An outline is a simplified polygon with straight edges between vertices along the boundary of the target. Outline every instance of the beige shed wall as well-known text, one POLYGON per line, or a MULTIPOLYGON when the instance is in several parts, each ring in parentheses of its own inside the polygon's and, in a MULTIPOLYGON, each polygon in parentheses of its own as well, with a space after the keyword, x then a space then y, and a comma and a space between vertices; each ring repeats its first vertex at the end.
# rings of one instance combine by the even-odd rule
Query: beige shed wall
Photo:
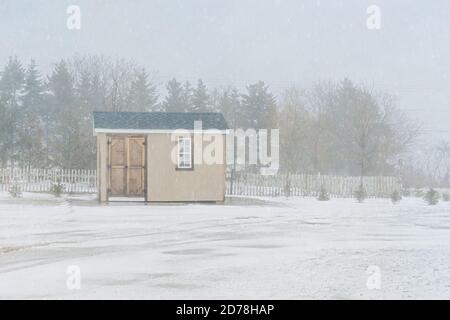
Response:
POLYGON ((98 195, 99 201, 104 202, 108 200, 108 196, 107 192, 108 188, 108 150, 107 137, 105 133, 101 133, 97 135, 97 179, 98 195))
POLYGON ((199 160, 199 155, 210 142, 203 142, 203 150, 199 153, 199 146, 194 142, 193 152, 194 156, 194 166, 193 170, 177 170, 176 165, 171 158, 172 149, 177 147, 177 142, 171 140, 171 134, 165 133, 154 133, 148 135, 147 146, 147 201, 224 201, 225 193, 225 135, 221 134, 214 135, 218 142, 222 147, 222 159, 221 164, 196 164, 199 160))

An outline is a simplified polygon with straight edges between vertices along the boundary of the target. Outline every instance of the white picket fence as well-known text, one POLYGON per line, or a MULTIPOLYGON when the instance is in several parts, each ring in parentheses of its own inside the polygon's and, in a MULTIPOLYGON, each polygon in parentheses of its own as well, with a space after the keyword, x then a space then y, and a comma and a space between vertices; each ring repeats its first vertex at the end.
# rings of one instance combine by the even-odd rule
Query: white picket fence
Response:
MULTIPOLYGON (((261 196, 284 196, 288 195, 295 196, 316 196, 323 186, 331 197, 353 197, 360 184, 360 177, 299 174, 290 174, 288 178, 286 174, 269 175, 265 176, 256 174, 237 172, 232 182, 230 171, 226 177, 226 190, 228 195, 261 196), (289 177, 289 184, 286 182, 289 177)), ((8 191, 12 185, 19 184, 23 192, 50 192, 53 185, 59 182, 63 185, 65 193, 97 193, 97 181, 96 170, 46 169, 24 168, 0 168, 0 191, 8 191)), ((394 190, 402 191, 401 181, 396 177, 381 176, 377 177, 364 177, 364 187, 369 197, 389 197, 394 190)))
POLYGON ((17 168, 0 168, 0 191, 8 191, 12 185, 18 184, 23 192, 50 192, 53 185, 59 182, 64 186, 64 193, 94 193, 97 191, 96 170, 89 170, 53 169, 18 168, 17 168))
MULTIPOLYGON (((360 177, 346 176, 338 176, 302 174, 290 174, 288 178, 286 174, 269 175, 265 176, 257 174, 241 173, 236 173, 232 183, 231 179, 231 173, 227 172, 227 194, 232 195, 259 196, 284 196, 288 195, 295 196, 317 196, 323 186, 331 197, 354 197, 356 191, 359 187, 361 182, 360 177), (289 184, 286 182, 289 177, 289 184)), ((395 190, 402 191, 402 185, 399 178, 388 176, 377 176, 373 177, 364 177, 363 184, 368 197, 389 197, 395 190)))

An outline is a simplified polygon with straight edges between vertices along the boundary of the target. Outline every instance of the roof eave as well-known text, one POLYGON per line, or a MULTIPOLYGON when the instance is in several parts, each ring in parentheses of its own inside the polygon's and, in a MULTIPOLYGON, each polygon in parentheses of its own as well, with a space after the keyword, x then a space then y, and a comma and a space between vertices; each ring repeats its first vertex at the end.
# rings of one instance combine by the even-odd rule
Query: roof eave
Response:
POLYGON ((168 133, 181 133, 185 132, 187 133, 220 134, 229 134, 229 129, 205 129, 201 130, 183 129, 122 129, 100 128, 94 128, 94 137, 99 133, 106 133, 129 134, 145 134, 168 133))

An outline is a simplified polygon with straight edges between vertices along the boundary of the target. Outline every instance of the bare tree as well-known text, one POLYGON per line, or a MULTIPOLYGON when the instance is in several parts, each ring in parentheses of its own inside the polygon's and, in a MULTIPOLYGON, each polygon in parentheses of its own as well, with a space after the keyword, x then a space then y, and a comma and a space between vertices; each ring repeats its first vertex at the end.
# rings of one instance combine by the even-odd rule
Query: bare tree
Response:
POLYGON ((332 82, 321 82, 316 84, 306 92, 306 110, 308 114, 309 122, 308 130, 309 129, 307 142, 309 151, 308 152, 311 158, 312 168, 313 172, 317 173, 333 167, 336 159, 331 152, 333 144, 335 143, 332 131, 334 119, 330 117, 331 111, 334 107, 336 102, 336 84, 332 82))
POLYGON ((381 99, 376 97, 370 90, 363 86, 355 86, 348 80, 343 80, 340 85, 337 92, 337 104, 333 114, 336 137, 342 151, 350 161, 357 165, 361 179, 361 186, 363 182, 363 177, 372 170, 380 173, 387 165, 389 160, 406 151, 414 141, 419 132, 419 128, 407 120, 405 116, 396 109, 392 99, 387 96, 381 99))
POLYGON ((112 111, 126 111, 126 104, 128 96, 134 77, 134 72, 136 69, 134 62, 123 59, 118 59, 110 64, 110 78, 111 80, 110 99, 112 111))
POLYGON ((432 185, 434 184, 438 184, 443 187, 448 187, 450 184, 450 142, 446 141, 442 141, 435 145, 434 145, 427 149, 426 155, 424 163, 424 171, 428 174, 429 178, 428 184, 432 185))
POLYGON ((287 173, 292 173, 307 170, 309 166, 307 145, 309 126, 309 116, 305 108, 304 95, 300 89, 293 87, 284 92, 282 98, 280 116, 280 127, 281 161, 287 173))

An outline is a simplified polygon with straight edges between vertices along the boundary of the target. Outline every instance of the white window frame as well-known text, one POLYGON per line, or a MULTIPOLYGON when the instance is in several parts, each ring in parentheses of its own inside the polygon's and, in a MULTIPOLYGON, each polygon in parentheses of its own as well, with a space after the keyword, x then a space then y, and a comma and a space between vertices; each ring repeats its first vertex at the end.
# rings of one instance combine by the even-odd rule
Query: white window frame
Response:
POLYGON ((192 138, 189 136, 179 136, 178 139, 177 168, 180 169, 191 169, 193 168, 192 149, 192 138), (182 143, 184 144, 184 148, 182 152, 181 148, 182 150, 182 143), (185 146, 189 146, 189 150, 187 151, 186 152, 187 147, 185 146), (188 162, 188 165, 186 165, 186 162, 188 162), (188 144, 186 145, 186 141, 187 141, 188 144))

